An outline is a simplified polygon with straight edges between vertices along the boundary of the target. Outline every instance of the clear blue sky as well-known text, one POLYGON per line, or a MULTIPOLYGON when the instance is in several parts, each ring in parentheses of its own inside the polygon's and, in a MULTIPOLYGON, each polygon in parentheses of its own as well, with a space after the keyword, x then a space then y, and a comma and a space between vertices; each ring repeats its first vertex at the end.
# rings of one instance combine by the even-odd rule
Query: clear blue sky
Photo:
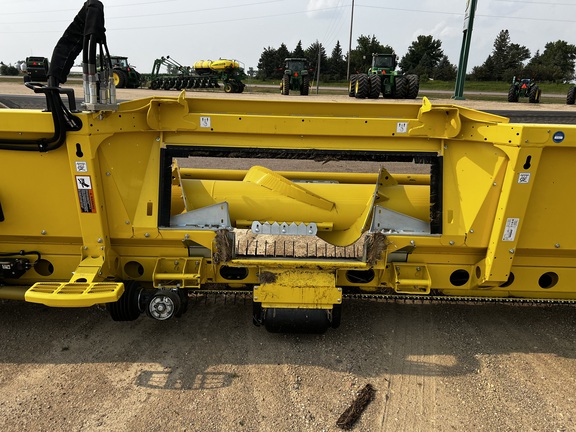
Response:
MULTIPOLYGON (((155 58, 168 55, 187 66, 204 59, 234 58, 255 69, 263 49, 269 46, 277 48, 283 41, 291 51, 301 39, 304 49, 318 39, 325 47, 329 56, 338 39, 346 53, 349 43, 352 0, 221 0, 217 1, 181 0, 104 0, 108 43, 112 55, 125 55, 142 72, 150 72, 155 58)), ((360 34, 373 35, 383 44, 392 46, 401 58, 418 35, 430 35, 442 41, 442 47, 452 63, 458 64, 466 0, 413 0, 409 1, 355 0, 352 48, 360 34)), ((491 0, 478 0, 478 4, 468 68, 481 64, 491 52, 494 40, 501 29, 509 29, 512 42, 527 46, 533 55, 538 49, 542 52, 547 42, 561 39, 576 45, 576 0, 551 1, 491 0)), ((0 61, 12 64, 31 55, 50 57, 55 44, 84 2, 80 0, 0 0, 0 61)))

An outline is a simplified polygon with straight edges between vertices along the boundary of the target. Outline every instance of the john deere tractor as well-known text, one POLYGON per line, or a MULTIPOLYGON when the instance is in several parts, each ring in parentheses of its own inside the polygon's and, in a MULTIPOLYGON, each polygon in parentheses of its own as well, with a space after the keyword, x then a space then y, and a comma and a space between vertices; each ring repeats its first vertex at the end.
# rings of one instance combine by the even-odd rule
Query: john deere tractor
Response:
POLYGON ((296 90, 300 92, 300 95, 308 95, 310 86, 310 77, 306 58, 286 58, 283 77, 280 86, 281 95, 289 95, 290 90, 296 90))
POLYGON ((539 103, 540 101, 541 91, 537 85, 534 80, 528 78, 520 79, 513 77, 512 83, 509 89, 508 98, 508 102, 518 102, 520 97, 528 97, 528 103, 539 103))
POLYGON ((141 86, 141 75, 135 69, 135 68, 128 63, 128 58, 119 56, 109 56, 112 63, 114 81, 116 88, 137 88, 141 86))
POLYGON ((349 83, 349 97, 377 99, 381 92, 384 98, 409 99, 415 99, 419 92, 419 79, 418 75, 412 74, 404 75, 395 70, 397 63, 396 54, 378 54, 374 53, 372 59, 372 65, 367 74, 356 74, 352 75, 349 83))
POLYGON ((23 79, 25 83, 28 82, 33 81, 37 82, 42 81, 47 81, 47 75, 49 67, 49 63, 47 58, 43 57, 27 57, 24 70, 26 74, 25 74, 23 79))

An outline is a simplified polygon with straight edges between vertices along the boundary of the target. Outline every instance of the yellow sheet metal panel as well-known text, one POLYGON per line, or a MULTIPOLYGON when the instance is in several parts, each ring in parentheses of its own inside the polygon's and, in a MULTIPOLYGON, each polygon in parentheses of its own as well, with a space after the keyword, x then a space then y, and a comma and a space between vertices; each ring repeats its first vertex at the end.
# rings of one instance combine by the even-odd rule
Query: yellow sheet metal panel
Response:
POLYGON ((260 285, 254 288, 254 301, 261 303, 263 308, 298 308, 331 309, 333 305, 342 303, 342 290, 335 287, 335 274, 316 270, 305 269, 283 270, 276 268, 260 268, 260 285))

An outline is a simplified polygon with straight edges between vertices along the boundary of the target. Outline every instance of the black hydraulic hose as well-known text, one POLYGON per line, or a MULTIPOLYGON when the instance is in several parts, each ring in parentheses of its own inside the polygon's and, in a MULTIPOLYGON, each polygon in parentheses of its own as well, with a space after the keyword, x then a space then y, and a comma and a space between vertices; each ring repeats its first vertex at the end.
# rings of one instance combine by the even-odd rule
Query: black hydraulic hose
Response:
POLYGON ((65 142, 67 130, 79 130, 82 126, 81 120, 71 114, 69 110, 64 105, 60 97, 60 92, 67 90, 56 87, 51 87, 43 86, 37 83, 27 83, 26 85, 38 93, 44 93, 52 116, 54 127, 54 133, 51 137, 35 139, 0 139, 0 150, 37 151, 44 152, 57 149, 65 142))
POLYGON ((37 251, 30 251, 20 250, 20 251, 13 253, 0 253, 0 257, 22 256, 29 255, 36 255, 38 260, 42 259, 41 258, 41 253, 37 251))
MULTIPOLYGON (((87 0, 83 6, 58 42, 53 53, 48 74, 49 77, 53 77, 57 84, 65 83, 75 60, 82 50, 83 44, 86 49, 86 36, 91 35, 95 35, 98 40, 105 42, 105 34, 103 4, 97 0, 87 0)), ((84 62, 88 60, 87 50, 84 48, 84 62)))
POLYGON ((70 108, 75 111, 75 104, 74 97, 70 95, 71 90, 60 89, 59 85, 66 82, 68 75, 75 60, 84 47, 84 66, 92 65, 91 71, 93 75, 96 71, 96 48, 98 43, 106 44, 105 33, 103 4, 98 0, 87 0, 72 22, 66 30, 54 49, 48 73, 48 86, 41 86, 35 83, 31 83, 35 92, 45 94, 47 105, 47 109, 52 115, 54 127, 54 136, 37 139, 0 139, 0 150, 38 151, 45 152, 59 148, 65 142, 67 130, 80 130, 82 125, 80 120, 72 115, 62 102, 60 93, 68 93, 70 108))

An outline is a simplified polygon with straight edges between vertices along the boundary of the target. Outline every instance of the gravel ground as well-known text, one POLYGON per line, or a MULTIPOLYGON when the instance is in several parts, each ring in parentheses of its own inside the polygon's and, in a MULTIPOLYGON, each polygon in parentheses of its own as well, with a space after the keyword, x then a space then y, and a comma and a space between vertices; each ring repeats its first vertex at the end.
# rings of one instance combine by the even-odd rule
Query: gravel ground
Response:
MULTIPOLYGON (((576 388, 575 307, 566 306, 539 306, 496 304, 438 304, 386 303, 351 300, 344 304, 342 326, 323 335, 293 335, 271 334, 252 325, 250 301, 212 298, 194 302, 184 317, 161 323, 144 317, 129 323, 112 322, 103 309, 60 309, 0 300, 0 431, 227 431, 298 432, 339 431, 336 421, 367 383, 376 388, 376 395, 353 429, 357 431, 576 431, 576 388)), ((332 95, 331 100, 349 100, 332 95)), ((0 85, 0 95, 8 91, 0 85)), ((135 90, 141 96, 147 90, 135 90)))

